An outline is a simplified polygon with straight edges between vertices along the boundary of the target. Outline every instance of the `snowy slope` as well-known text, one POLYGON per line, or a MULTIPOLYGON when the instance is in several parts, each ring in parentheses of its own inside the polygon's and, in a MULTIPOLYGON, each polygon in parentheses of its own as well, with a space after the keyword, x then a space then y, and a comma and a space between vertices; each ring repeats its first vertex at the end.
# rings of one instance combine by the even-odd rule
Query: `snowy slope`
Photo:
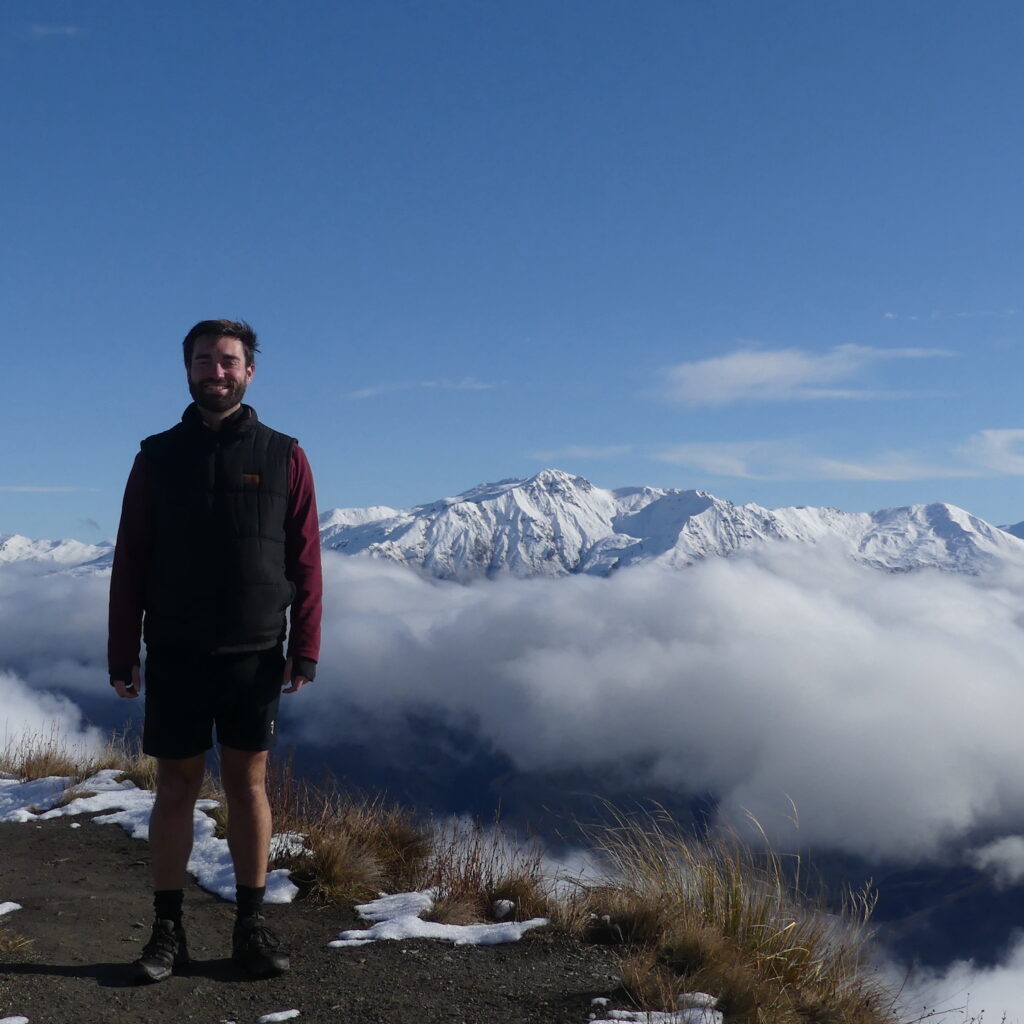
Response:
POLYGON ((888 509, 873 513, 846 513, 830 508, 789 508, 770 510, 753 504, 740 506, 700 491, 666 490, 644 487, 604 491, 582 477, 546 469, 532 478, 482 485, 454 497, 403 511, 375 509, 361 518, 355 510, 334 510, 320 519, 323 546, 350 554, 367 554, 413 567, 436 577, 464 581, 503 574, 556 576, 581 572, 603 576, 623 567, 650 562, 678 568, 713 555, 723 556, 775 541, 839 544, 862 563, 895 572, 928 567, 975 574, 1006 561, 1024 563, 1024 542, 952 505, 937 504, 888 509))
POLYGON ((102 557, 110 552, 111 548, 109 544, 94 545, 70 539, 56 540, 35 540, 16 534, 0 535, 0 565, 13 563, 34 564, 43 569, 51 570, 56 568, 78 566, 102 557))
MULTIPOLYGON (((939 503, 859 513, 812 507, 768 509, 752 504, 740 506, 701 491, 637 487, 605 491, 582 478, 549 468, 532 477, 481 485, 461 494, 402 511, 387 507, 330 510, 319 517, 321 540, 324 548, 389 560, 442 579, 467 581, 504 575, 556 577, 576 573, 606 575, 625 567, 649 562, 677 569, 712 556, 723 556, 777 542, 836 545, 861 563, 894 572, 928 567, 973 574, 1007 563, 1024 564, 1024 540, 954 506, 939 503)), ((35 541, 19 536, 0 536, 0 563, 19 563, 35 571, 99 572, 109 569, 112 553, 110 545, 91 545, 73 541, 35 541)))
POLYGON ((1024 522, 1020 522, 1012 525, 1005 525, 998 527, 1002 530, 1024 540, 1024 522))

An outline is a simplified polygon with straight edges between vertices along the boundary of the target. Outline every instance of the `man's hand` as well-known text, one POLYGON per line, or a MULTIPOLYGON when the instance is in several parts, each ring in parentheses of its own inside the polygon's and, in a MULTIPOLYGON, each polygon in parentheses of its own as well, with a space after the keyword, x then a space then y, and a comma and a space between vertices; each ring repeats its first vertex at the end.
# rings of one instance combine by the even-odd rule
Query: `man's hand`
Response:
POLYGON ((119 697, 133 699, 138 698, 142 691, 142 684, 139 666, 136 665, 132 668, 130 681, 120 680, 113 680, 113 685, 116 692, 119 697))
POLYGON ((287 657, 284 668, 282 682, 283 686, 282 693, 288 694, 297 692, 306 684, 311 680, 302 675, 293 675, 293 659, 287 657))

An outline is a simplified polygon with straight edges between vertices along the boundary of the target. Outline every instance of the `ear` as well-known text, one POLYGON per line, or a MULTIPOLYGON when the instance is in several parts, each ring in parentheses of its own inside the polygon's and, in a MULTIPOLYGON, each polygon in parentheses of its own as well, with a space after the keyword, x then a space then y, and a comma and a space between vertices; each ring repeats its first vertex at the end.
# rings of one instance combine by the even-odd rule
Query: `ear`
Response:
POLYGON ((247 385, 252 380, 255 372, 255 364, 251 364, 246 366, 246 370, 245 377, 247 385))

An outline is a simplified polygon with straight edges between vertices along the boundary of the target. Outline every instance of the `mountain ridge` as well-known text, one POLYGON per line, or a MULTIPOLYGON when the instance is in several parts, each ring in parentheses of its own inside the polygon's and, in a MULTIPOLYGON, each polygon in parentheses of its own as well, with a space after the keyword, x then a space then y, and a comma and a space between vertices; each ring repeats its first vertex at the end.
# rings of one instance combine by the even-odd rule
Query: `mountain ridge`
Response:
MULTIPOLYGON (((579 574, 605 576, 642 563, 678 570, 710 557, 726 557, 781 542, 836 546, 860 564, 895 573, 930 568, 975 575, 1009 563, 1024 565, 1024 524, 998 528, 954 505, 933 502, 851 514, 831 507, 797 506, 769 509, 753 503, 738 505, 704 491, 634 486, 604 490, 581 476, 546 468, 533 476, 482 483, 456 495, 404 509, 379 506, 329 509, 318 516, 322 548, 391 561, 435 578, 466 583, 494 577, 557 577, 579 574)), ((110 544, 88 544, 73 540, 35 540, 11 534, 0 536, 0 565, 22 563, 42 571, 96 572, 108 569, 114 552, 110 544)))
POLYGON ((358 510, 334 509, 321 516, 322 547, 348 554, 365 554, 405 565, 435 577, 463 582, 498 576, 560 576, 581 573, 605 576, 631 565, 651 563, 677 569, 712 556, 726 556, 776 541, 840 544, 854 560, 889 572, 928 568, 977 574, 1007 561, 1024 564, 1024 541, 958 507, 943 503, 907 506, 868 513, 848 513, 829 507, 800 506, 771 510, 755 504, 738 505, 700 490, 661 489, 645 486, 603 490, 582 477, 549 468, 531 477, 481 484, 458 495, 348 525, 358 510))

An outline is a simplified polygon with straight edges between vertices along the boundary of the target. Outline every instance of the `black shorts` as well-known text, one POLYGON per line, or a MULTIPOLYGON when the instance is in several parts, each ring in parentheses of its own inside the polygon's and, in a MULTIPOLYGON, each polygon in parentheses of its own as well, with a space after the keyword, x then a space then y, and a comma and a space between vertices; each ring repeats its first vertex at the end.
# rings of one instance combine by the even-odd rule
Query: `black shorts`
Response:
POLYGON ((212 747, 214 724, 220 745, 251 752, 268 750, 275 744, 277 715, 283 681, 284 657, 278 646, 269 650, 221 655, 196 655, 179 652, 147 651, 145 670, 145 713, 143 739, 143 752, 154 757, 180 759, 202 754, 212 747))

